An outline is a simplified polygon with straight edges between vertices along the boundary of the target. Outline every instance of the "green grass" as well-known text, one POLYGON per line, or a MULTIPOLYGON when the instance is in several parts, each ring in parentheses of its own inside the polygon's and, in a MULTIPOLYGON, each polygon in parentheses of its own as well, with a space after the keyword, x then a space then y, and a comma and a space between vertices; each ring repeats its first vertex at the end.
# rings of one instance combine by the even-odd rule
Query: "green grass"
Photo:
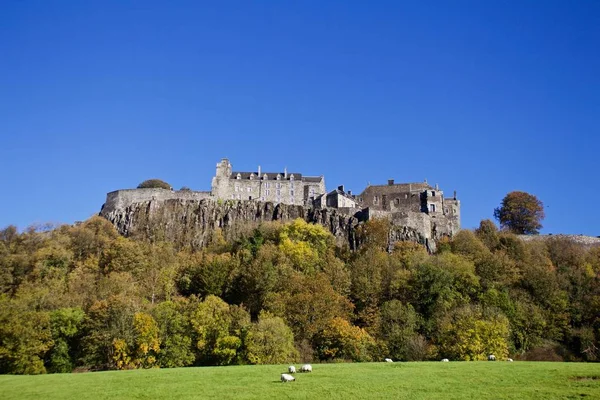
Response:
POLYGON ((430 399, 434 398, 453 399, 539 399, 600 398, 600 364, 527 362, 436 362, 426 363, 409 363, 315 364, 312 373, 296 374, 296 381, 284 384, 279 381, 280 373, 287 371, 287 366, 248 366, 142 370, 32 376, 0 376, 0 398, 5 399, 246 399, 282 398, 305 399, 430 399))

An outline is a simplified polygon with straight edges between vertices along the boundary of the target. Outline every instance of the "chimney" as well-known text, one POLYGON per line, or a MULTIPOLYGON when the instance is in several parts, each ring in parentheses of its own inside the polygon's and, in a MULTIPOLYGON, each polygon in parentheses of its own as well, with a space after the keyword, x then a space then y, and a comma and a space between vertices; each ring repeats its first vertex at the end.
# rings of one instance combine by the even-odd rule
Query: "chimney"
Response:
POLYGON ((258 177, 261 178, 261 167, 259 164, 258 169, 258 177))
POLYGON ((343 192, 344 192, 344 185, 339 185, 337 189, 343 192))
POLYGON ((348 190, 347 194, 350 196, 352 196, 352 191, 350 190, 348 190))
POLYGON ((454 191, 454 200, 458 199, 457 198, 457 193, 455 189, 454 191))
POLYGON ((287 167, 284 167, 284 179, 287 179, 287 167))
POLYGON ((439 190, 439 186, 436 182, 435 186, 435 190, 439 190))
POLYGON ((388 179, 388 185, 392 186, 393 184, 394 186, 394 179, 388 179))

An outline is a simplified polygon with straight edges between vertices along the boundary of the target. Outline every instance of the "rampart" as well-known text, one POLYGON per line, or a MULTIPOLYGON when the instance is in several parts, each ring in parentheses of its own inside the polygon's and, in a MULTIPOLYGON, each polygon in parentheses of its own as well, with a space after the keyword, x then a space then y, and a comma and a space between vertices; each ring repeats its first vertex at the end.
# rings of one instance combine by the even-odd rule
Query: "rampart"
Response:
POLYGON ((108 213, 115 210, 124 209, 133 204, 149 201, 162 201, 174 199, 199 201, 205 199, 212 198, 211 193, 202 191, 194 191, 186 190, 176 191, 159 188, 146 188, 142 189, 129 189, 119 190, 108 193, 106 201, 101 212, 108 213))

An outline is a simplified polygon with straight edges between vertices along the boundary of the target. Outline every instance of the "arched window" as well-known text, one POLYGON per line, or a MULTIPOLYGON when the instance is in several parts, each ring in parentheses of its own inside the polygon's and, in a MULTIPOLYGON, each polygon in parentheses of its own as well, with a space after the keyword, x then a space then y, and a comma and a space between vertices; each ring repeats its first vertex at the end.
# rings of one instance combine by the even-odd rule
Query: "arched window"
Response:
POLYGON ((281 176, 279 173, 276 177, 277 180, 281 180, 281 176))
POLYGON ((399 205, 399 200, 397 197, 395 200, 395 205, 399 205))
POLYGON ((250 180, 253 180, 255 177, 254 173, 251 173, 249 177, 250 180))
POLYGON ((268 178, 267 174, 264 174, 263 176, 263 180, 268 180, 268 178))

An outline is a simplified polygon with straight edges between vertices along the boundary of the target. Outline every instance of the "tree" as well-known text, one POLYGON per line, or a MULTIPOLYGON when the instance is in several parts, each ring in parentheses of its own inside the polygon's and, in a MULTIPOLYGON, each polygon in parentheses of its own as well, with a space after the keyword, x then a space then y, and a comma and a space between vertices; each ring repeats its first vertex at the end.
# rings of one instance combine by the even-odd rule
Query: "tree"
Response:
POLYGON ((330 360, 337 359, 350 360, 358 362, 365 361, 372 361, 372 354, 375 348, 376 344, 373 338, 363 329, 353 325, 343 318, 335 317, 315 337, 316 353, 321 360, 330 360))
POLYGON ((287 326, 282 318, 273 316, 267 312, 262 312, 257 323, 253 323, 245 340, 248 360, 253 364, 277 364, 295 361, 298 357, 298 353, 294 346, 294 338, 291 329, 287 326))
POLYGON ((137 189, 148 188, 160 188, 169 190, 172 188, 171 185, 164 181, 159 179, 150 179, 144 181, 138 185, 137 189))
POLYGON ((540 222, 545 218, 543 203, 535 196, 525 192, 517 191, 513 191, 505 196, 500 206, 494 210, 494 217, 499 221, 501 226, 517 234, 537 234, 542 226, 540 222))

